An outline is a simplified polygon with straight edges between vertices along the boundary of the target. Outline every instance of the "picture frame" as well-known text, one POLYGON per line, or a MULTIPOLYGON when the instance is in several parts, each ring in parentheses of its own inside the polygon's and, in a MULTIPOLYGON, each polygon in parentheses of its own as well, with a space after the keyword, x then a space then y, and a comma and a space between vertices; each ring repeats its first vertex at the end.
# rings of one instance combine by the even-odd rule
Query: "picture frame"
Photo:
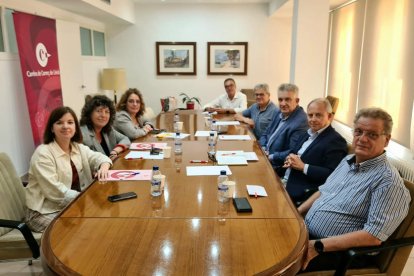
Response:
POLYGON ((196 42, 156 42, 156 53, 157 71, 157 75, 196 75, 196 42))
POLYGON ((248 42, 208 42, 207 45, 208 50, 207 61, 208 67, 207 69, 208 75, 247 75, 248 55, 248 42))

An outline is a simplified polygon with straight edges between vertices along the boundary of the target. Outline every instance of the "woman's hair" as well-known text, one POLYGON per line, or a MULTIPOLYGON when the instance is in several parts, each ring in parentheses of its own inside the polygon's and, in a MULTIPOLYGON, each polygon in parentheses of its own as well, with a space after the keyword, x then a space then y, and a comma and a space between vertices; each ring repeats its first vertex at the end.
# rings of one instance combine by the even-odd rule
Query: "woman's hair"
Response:
POLYGON ((93 130, 93 126, 94 126, 92 121, 91 116, 94 110, 99 107, 106 107, 109 109, 110 113, 110 117, 108 122, 102 129, 103 133, 108 133, 111 131, 113 122, 115 118, 115 113, 116 113, 114 105, 112 101, 107 97, 103 95, 96 95, 86 101, 81 113, 80 125, 85 125, 91 130, 93 130))
POLYGON ((123 94, 116 108, 117 111, 123 111, 121 110, 127 111, 127 107, 126 109, 128 99, 131 94, 136 94, 139 98, 141 103, 140 105, 140 109, 136 116, 137 119, 143 115, 145 111, 145 105, 142 94, 141 93, 138 89, 134 88, 130 88, 123 94))
POLYGON ((48 120, 44 131, 43 140, 44 144, 48 144, 54 141, 55 135, 52 131, 53 127, 53 124, 62 118, 65 114, 69 113, 73 116, 75 123, 75 133, 73 137, 71 138, 71 142, 75 142, 80 143, 82 142, 82 135, 80 130, 80 126, 76 115, 74 111, 69 107, 65 106, 61 107, 59 107, 53 110, 50 115, 48 120))

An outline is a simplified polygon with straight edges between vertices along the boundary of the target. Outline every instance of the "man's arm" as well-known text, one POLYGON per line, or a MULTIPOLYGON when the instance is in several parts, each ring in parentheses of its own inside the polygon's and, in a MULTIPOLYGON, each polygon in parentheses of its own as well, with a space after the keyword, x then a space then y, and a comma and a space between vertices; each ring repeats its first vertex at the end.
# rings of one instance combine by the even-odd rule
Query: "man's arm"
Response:
POLYGON ((319 198, 321 194, 320 191, 317 191, 297 208, 298 212, 304 217, 311 207, 314 202, 319 198))
MULTIPOLYGON (((352 232, 337 236, 325 238, 321 240, 324 246, 324 252, 339 251, 344 250, 355 247, 372 246, 377 246, 381 244, 381 240, 375 237, 371 234, 364 230, 360 230, 358 231, 352 232)), ((310 240, 308 245, 308 249, 306 258, 302 266, 302 269, 305 269, 308 265, 310 261, 318 255, 314 247, 315 240, 310 240)))
POLYGON ((205 110, 211 112, 216 111, 217 108, 220 107, 220 97, 221 96, 215 98, 215 99, 208 103, 203 106, 203 110, 205 110))

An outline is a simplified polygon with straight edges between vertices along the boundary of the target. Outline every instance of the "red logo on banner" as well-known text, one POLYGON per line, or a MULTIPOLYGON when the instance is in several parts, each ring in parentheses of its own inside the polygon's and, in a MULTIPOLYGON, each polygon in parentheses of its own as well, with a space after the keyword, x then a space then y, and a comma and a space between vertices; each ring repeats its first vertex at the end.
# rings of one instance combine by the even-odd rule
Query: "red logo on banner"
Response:
POLYGON ((63 105, 61 89, 60 73, 58 57, 55 20, 19 12, 14 12, 13 16, 18 47, 21 67, 27 102, 31 123, 33 138, 36 146, 42 143, 44 130, 48 118, 52 110, 63 105))

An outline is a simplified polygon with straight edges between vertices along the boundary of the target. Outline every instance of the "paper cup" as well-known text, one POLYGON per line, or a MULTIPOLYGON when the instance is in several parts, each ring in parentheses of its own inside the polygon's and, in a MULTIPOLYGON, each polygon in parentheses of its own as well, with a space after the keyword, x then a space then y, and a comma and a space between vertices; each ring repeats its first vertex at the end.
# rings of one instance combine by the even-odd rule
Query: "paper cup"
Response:
POLYGON ((170 158, 171 156, 171 152, 172 148, 169 146, 167 146, 163 148, 164 159, 165 158, 170 158))
POLYGON ((236 183, 237 182, 233 181, 228 180, 223 183, 224 185, 228 186, 228 192, 227 197, 229 198, 233 198, 235 193, 235 189, 236 183))
POLYGON ((183 128, 183 122, 176 122, 176 128, 178 132, 181 132, 183 128))

